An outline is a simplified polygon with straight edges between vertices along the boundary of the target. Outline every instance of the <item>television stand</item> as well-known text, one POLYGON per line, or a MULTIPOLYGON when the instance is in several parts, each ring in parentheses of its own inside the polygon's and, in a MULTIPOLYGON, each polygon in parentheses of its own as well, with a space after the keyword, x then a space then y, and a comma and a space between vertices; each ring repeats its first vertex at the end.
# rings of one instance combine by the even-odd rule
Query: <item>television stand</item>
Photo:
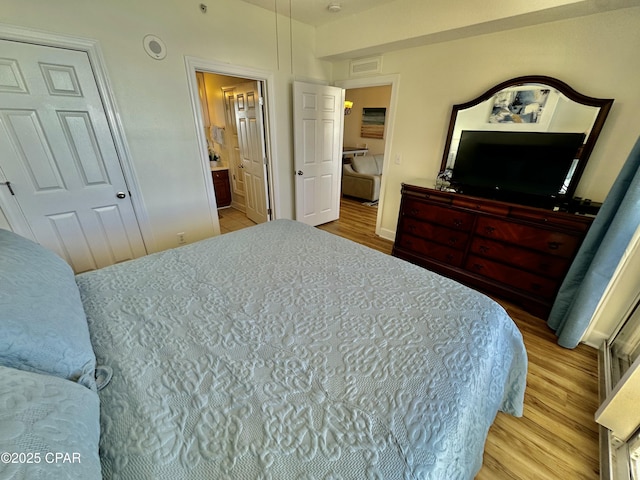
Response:
POLYGON ((417 183, 402 185, 402 197, 393 255, 434 271, 477 289, 515 303, 534 315, 546 319, 559 288, 593 219, 589 216, 556 211, 429 188, 417 183))

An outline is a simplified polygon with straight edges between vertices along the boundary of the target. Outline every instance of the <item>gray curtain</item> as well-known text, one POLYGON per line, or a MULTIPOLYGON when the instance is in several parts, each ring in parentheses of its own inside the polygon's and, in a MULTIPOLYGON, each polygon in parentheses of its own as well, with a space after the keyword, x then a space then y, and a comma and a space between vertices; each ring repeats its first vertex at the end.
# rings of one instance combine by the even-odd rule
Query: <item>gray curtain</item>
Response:
POLYGON ((578 345, 601 298, 633 235, 640 224, 640 138, 639 138, 605 200, 572 264, 555 300, 547 324, 557 333, 559 345, 568 348, 573 348, 578 345))

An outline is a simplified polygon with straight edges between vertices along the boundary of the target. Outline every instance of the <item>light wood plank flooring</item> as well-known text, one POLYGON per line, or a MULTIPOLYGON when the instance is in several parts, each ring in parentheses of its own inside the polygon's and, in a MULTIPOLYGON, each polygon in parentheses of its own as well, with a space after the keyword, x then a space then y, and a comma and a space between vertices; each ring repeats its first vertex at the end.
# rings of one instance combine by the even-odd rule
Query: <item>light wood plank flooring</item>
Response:
MULTIPOLYGON (((597 405, 597 352, 584 344, 571 351, 556 345, 555 337, 543 321, 504 301, 496 299, 508 312, 522 332, 529 360, 524 416, 519 419, 499 412, 487 438, 483 466, 476 479, 481 480, 532 479, 539 480, 595 480, 599 478, 598 443, 598 430, 593 418, 597 405)), ((389 254, 392 248, 392 242, 377 237, 374 232, 377 208, 363 205, 357 200, 342 198, 340 219, 318 228, 342 236, 389 254)), ((236 213, 226 209, 222 211, 221 227, 236 213)), ((231 231, 237 224, 230 222, 222 231, 231 231)))

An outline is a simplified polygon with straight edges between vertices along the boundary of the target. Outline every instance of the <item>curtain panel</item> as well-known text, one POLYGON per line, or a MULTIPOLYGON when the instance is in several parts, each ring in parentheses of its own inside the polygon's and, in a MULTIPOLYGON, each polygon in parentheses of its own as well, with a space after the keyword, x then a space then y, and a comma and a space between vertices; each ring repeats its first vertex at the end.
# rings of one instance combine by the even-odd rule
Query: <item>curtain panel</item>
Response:
POLYGON ((561 286, 549 316, 548 325, 557 333, 559 345, 568 348, 575 348, 588 328, 591 318, 640 222, 640 138, 639 138, 607 196, 561 286))

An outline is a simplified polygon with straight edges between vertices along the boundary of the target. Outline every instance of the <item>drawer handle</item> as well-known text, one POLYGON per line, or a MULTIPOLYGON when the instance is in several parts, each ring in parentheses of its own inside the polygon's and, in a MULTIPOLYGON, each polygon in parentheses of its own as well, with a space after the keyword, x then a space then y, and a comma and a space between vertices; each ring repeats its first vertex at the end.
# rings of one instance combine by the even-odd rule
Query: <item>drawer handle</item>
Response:
POLYGON ((412 224, 408 226, 407 229, 410 232, 414 232, 414 231, 416 228, 416 226, 412 224))
POLYGON ((477 271, 480 271, 484 269, 484 265, 476 263, 474 264, 473 265, 473 269, 477 271))
POLYGON ((561 243, 559 242, 548 242, 548 248, 552 250, 557 250, 561 245, 561 243))
POLYGON ((409 214, 412 216, 413 216, 417 215, 418 211, 416 208, 413 208, 409 210, 409 214))
POLYGON ((450 237, 448 241, 448 244, 454 246, 452 245, 456 245, 458 241, 458 238, 454 237, 450 237))
POLYGON ((488 246, 482 245, 479 248, 479 252, 482 253, 486 254, 490 249, 488 246))
POLYGON ((453 255, 451 254, 446 254, 445 259, 449 262, 453 261, 453 255))
POLYGON ((463 221, 459 219, 453 219, 453 226, 457 228, 461 228, 463 224, 463 221))
POLYGON ((490 226, 486 226, 484 229, 485 233, 490 235, 494 233, 496 229, 495 227, 490 226))

